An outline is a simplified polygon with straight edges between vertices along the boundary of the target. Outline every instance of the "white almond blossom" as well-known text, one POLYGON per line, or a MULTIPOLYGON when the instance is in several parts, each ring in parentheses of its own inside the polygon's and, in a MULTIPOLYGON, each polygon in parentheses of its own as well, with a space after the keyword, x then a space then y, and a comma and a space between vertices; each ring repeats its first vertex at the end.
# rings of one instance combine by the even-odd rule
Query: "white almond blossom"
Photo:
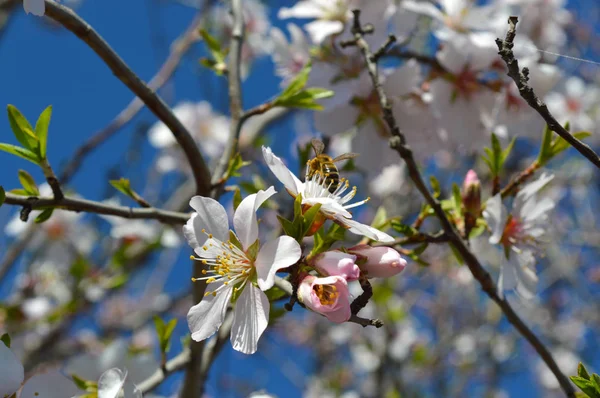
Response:
POLYGON ((35 374, 26 381, 18 397, 23 398, 29 397, 38 398, 59 398, 74 397, 82 392, 78 389, 72 379, 56 369, 52 369, 44 372, 35 374))
POLYGON ((553 209, 555 204, 553 200, 547 197, 540 199, 537 194, 547 183, 553 179, 553 175, 543 174, 539 179, 524 186, 514 199, 512 210, 510 214, 502 203, 501 194, 497 194, 487 201, 484 216, 491 230, 489 244, 501 244, 504 248, 507 258, 502 264, 498 281, 498 293, 502 297, 505 290, 516 290, 521 297, 529 299, 535 295, 535 287, 537 283, 537 277, 535 271, 535 260, 534 253, 541 237, 543 236, 548 219, 548 212, 553 209))
POLYGON ((292 78, 294 78, 310 60, 310 43, 301 28, 291 23, 286 26, 290 34, 290 41, 287 40, 284 34, 279 28, 273 27, 270 32, 271 39, 273 43, 272 57, 276 67, 276 75, 282 78, 281 87, 287 86, 292 78))
POLYGON ((24 369, 22 364, 11 350, 4 343, 0 341, 0 397, 9 397, 19 389, 24 379, 24 369))
POLYGON ((467 0, 438 0, 439 8, 430 2, 407 0, 402 2, 400 6, 407 10, 431 17, 435 22, 434 29, 434 33, 437 38, 443 41, 452 40, 461 36, 467 40, 469 46, 474 47, 478 47, 489 41, 493 44, 494 36, 489 30, 491 21, 496 9, 495 5, 476 6, 474 2, 467 0))
POLYGON ((280 158, 273 154, 272 150, 267 147, 262 147, 263 156, 267 165, 273 173, 284 185, 287 191, 294 197, 302 194, 302 204, 310 206, 321 204, 320 212, 324 217, 330 219, 346 228, 353 233, 365 236, 375 241, 390 242, 395 239, 383 232, 354 220, 349 210, 366 203, 368 199, 352 203, 348 203, 354 198, 357 191, 356 186, 348 193, 349 184, 347 180, 341 179, 338 187, 332 194, 329 190, 329 184, 319 172, 308 178, 308 168, 306 181, 303 183, 288 169, 280 158))
POLYGON ((598 112, 600 108, 600 90, 593 85, 587 84, 579 77, 574 76, 567 79, 564 84, 564 93, 554 92, 549 93, 545 98, 545 102, 555 118, 563 124, 569 121, 572 131, 587 131, 592 132, 597 131, 597 121, 592 118, 593 114, 598 112))
POLYGON ((206 281, 208 290, 203 300, 189 310, 188 319, 192 339, 196 341, 204 340, 214 334, 222 324, 228 307, 234 294, 234 313, 231 331, 231 342, 234 349, 247 354, 256 352, 259 338, 267 327, 270 306, 265 291, 273 286, 276 272, 297 262, 301 255, 301 248, 295 240, 288 236, 282 236, 265 244, 258 248, 258 224, 256 212, 260 205, 275 193, 274 187, 248 196, 238 206, 233 217, 234 232, 229 230, 227 213, 223 206, 213 199, 197 196, 191 198, 190 205, 196 211, 184 227, 184 234, 201 262, 208 268, 202 272, 205 276, 194 280, 206 281), (258 288, 254 284, 255 277, 258 288))
MULTIPOLYGON (((191 134, 209 160, 217 157, 223 152, 227 139, 229 127, 229 122, 228 118, 213 111, 210 103, 203 101, 196 103, 185 101, 172 108, 175 115, 191 134)), ((159 121, 149 129, 148 136, 151 144, 156 148, 161 150, 157 163, 157 169, 164 173, 179 169, 189 170, 188 162, 182 162, 182 153, 171 131, 164 123, 159 121)))

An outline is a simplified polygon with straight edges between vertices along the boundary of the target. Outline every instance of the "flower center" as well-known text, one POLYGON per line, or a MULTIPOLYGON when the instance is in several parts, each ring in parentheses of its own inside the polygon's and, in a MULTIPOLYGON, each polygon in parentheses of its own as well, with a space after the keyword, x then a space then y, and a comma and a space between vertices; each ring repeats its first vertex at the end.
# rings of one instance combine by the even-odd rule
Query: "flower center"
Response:
POLYGON ((56 222, 47 226, 46 231, 47 235, 50 240, 58 240, 64 237, 66 233, 66 227, 62 223, 56 222))
POLYGON ((314 285, 313 290, 319 299, 321 304, 330 306, 335 304, 339 295, 336 285, 314 285))
POLYGON ((581 103, 578 99, 574 98, 567 98, 566 100, 566 104, 569 111, 573 113, 577 113, 580 112, 581 108, 581 103))
POLYGON ((245 284, 255 271, 253 262, 248 257, 239 247, 229 240, 223 242, 216 239, 210 234, 203 230, 209 238, 202 248, 207 253, 207 256, 198 258, 191 256, 192 259, 200 261, 206 268, 202 270, 203 277, 199 278, 192 278, 192 281, 204 280, 207 284, 214 283, 221 283, 223 284, 213 291, 206 291, 205 296, 212 294, 214 297, 218 291, 231 284, 238 285, 235 289, 237 291, 241 290, 245 284))
POLYGON ((522 223, 517 219, 511 216, 506 224, 501 240, 501 243, 506 247, 513 245, 519 240, 523 238, 523 231, 524 231, 522 223))

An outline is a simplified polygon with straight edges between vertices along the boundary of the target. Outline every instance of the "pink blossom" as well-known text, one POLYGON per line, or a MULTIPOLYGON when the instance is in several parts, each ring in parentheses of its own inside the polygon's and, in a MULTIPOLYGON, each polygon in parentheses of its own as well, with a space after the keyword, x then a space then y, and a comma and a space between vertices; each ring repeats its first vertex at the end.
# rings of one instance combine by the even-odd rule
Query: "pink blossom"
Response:
POLYGON ((399 273, 405 268, 407 263, 405 259, 401 257, 400 253, 393 249, 388 247, 374 247, 367 245, 358 245, 348 250, 349 252, 356 255, 360 258, 364 258, 366 260, 364 264, 360 265, 361 270, 367 273, 368 277, 390 277, 399 273))
POLYGON ((323 315, 333 322, 338 323, 342 323, 348 321, 351 315, 348 286, 346 279, 340 276, 331 276, 323 278, 319 278, 311 275, 308 275, 303 279, 298 288, 298 299, 307 307, 313 311, 323 315))
POLYGON ((357 256, 350 254, 335 250, 333 251, 327 251, 316 256, 313 264, 318 271, 330 276, 340 276, 349 281, 357 280, 360 274, 360 270, 356 263, 357 256))

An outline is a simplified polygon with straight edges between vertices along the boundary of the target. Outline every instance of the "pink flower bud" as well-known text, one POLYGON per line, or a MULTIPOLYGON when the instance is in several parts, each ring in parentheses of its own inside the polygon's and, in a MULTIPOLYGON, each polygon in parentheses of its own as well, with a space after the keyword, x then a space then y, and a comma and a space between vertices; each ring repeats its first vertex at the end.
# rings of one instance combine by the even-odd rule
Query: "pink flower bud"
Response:
POLYGON ((475 171, 471 169, 467 173, 463 182, 462 195, 463 202, 466 213, 470 215, 475 218, 479 217, 481 210, 481 186, 480 181, 475 171))
POLYGON ((300 302, 313 311, 321 314, 325 316, 331 321, 337 323, 343 323, 350 319, 351 314, 349 294, 347 282, 342 276, 331 276, 323 278, 308 275, 302 281, 298 287, 297 295, 300 302))
POLYGON ((364 263, 360 265, 361 270, 367 273, 367 277, 388 277, 393 276, 401 272, 405 267, 407 263, 405 259, 401 257, 400 253, 391 248, 382 246, 374 247, 367 245, 359 245, 349 249, 348 252, 357 255, 360 259, 364 259, 364 263))
POLYGON ((354 255, 335 250, 333 251, 327 251, 316 256, 314 260, 313 265, 318 271, 326 275, 333 276, 340 276, 349 281, 357 280, 360 274, 360 269, 355 263, 357 257, 354 255))

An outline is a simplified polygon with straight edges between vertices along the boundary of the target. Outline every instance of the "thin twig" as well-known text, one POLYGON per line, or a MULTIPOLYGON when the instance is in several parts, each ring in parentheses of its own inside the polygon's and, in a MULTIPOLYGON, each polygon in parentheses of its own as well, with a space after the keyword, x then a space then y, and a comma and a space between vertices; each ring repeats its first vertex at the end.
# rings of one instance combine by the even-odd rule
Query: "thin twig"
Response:
POLYGON ((520 185, 533 176, 536 171, 541 167, 539 162, 534 161, 531 165, 517 175, 503 188, 500 191, 502 198, 512 195, 517 193, 520 185))
POLYGON ((153 219, 168 224, 185 224, 189 218, 189 214, 185 213, 163 210, 155 208, 133 208, 125 206, 114 205, 82 199, 66 197, 59 200, 49 197, 28 197, 17 195, 10 193, 6 193, 5 204, 21 206, 29 210, 52 208, 78 212, 82 211, 99 214, 117 216, 130 219, 153 219))
MULTIPOLYGON (((132 120, 144 107, 144 102, 136 97, 106 126, 102 129, 96 132, 81 146, 76 151, 69 161, 64 167, 60 175, 60 180, 63 184, 67 184, 80 167, 84 160, 92 151, 111 137, 118 131, 132 120)), ((180 64, 183 57, 197 39, 198 33, 198 29, 202 20, 204 10, 200 10, 182 35, 175 40, 171 46, 171 51, 165 62, 157 73, 148 83, 148 87, 155 91, 161 88, 172 76, 180 64)))
POLYGON ((192 136, 186 128, 173 113, 165 102, 157 95, 155 91, 143 82, 116 53, 102 37, 86 22, 72 10, 53 1, 45 0, 46 10, 46 16, 62 25, 73 33, 88 45, 91 49, 95 51, 110 69, 116 77, 120 80, 143 101, 146 106, 168 127, 183 150, 191 167, 195 180, 197 193, 206 195, 210 190, 210 172, 192 136))
POLYGON ((182 352, 173 358, 166 362, 164 369, 157 369, 153 374, 143 381, 137 384, 137 388, 143 393, 145 394, 152 391, 160 385, 169 375, 182 369, 189 363, 191 355, 189 348, 185 348, 182 352))
POLYGON ((516 35, 516 26, 519 19, 515 16, 511 16, 508 20, 509 28, 507 32, 505 40, 495 39, 499 50, 499 54, 506 64, 508 69, 507 75, 512 78, 516 85, 522 98, 528 103, 530 107, 537 111, 547 124, 548 128, 560 136, 597 167, 600 168, 600 156, 593 151, 589 146, 575 137, 558 122, 550 112, 545 103, 537 97, 533 89, 528 85, 529 77, 529 68, 523 68, 522 72, 512 50, 514 43, 514 39, 516 35))
POLYGON ((225 150, 218 163, 213 174, 211 184, 214 187, 210 195, 214 197, 222 192, 223 184, 220 183, 226 170, 230 160, 237 150, 239 138, 243 122, 247 119, 243 117, 243 108, 241 86, 241 54, 244 37, 244 24, 242 0, 231 0, 231 10, 233 18, 233 23, 228 66, 228 85, 230 112, 230 129, 228 141, 225 150))
POLYGON ((0 263, 0 281, 4 279, 5 275, 9 272, 15 262, 26 248, 35 234, 37 229, 37 224, 32 224, 27 226, 25 231, 21 233, 17 240, 7 249, 0 263))
POLYGON ((450 241, 467 265, 474 277, 480 284, 483 290, 492 300, 498 304, 508 320, 535 349, 546 364, 551 370, 559 382, 566 395, 570 397, 575 397, 575 392, 568 378, 562 373, 551 354, 545 346, 514 311, 508 302, 499 297, 494 283, 490 275, 482 266, 477 258, 469 249, 447 217, 439 201, 430 192, 421 175, 411 149, 407 144, 406 140, 397 123, 390 103, 378 77, 378 65, 371 61, 371 53, 368 43, 364 40, 362 28, 360 21, 360 10, 354 10, 354 22, 352 30, 356 43, 362 54, 382 109, 384 119, 392 134, 390 141, 390 146, 395 149, 406 163, 409 175, 420 192, 434 211, 450 241))

